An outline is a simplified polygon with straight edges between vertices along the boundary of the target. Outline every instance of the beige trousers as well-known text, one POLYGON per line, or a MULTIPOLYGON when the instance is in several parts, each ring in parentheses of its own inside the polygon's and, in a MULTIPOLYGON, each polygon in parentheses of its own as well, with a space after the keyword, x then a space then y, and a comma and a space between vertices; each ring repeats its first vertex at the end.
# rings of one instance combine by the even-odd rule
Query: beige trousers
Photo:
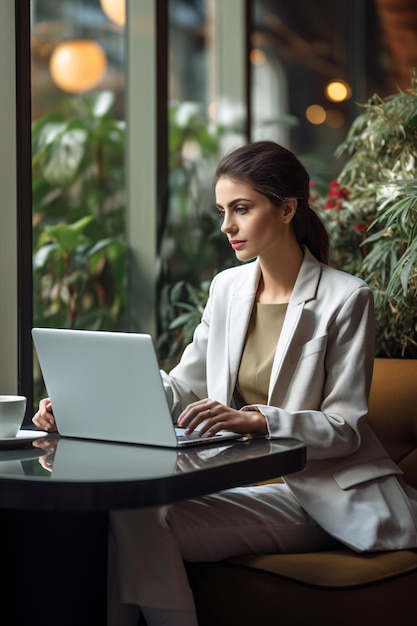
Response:
POLYGON ((171 609, 194 609, 194 604, 183 561, 216 561, 235 556, 251 553, 281 552, 286 553, 316 551, 329 547, 334 541, 299 505, 285 484, 270 484, 228 490, 217 494, 180 502, 171 505, 153 508, 112 512, 110 516, 110 562, 109 569, 112 579, 109 597, 113 597, 113 612, 117 613, 117 603, 171 609))

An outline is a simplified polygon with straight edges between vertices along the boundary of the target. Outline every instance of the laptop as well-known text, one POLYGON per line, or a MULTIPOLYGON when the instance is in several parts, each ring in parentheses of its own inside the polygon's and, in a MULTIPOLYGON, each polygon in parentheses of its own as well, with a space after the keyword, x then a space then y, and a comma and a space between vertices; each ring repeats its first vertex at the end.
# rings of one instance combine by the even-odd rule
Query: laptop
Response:
POLYGON ((47 393, 51 401, 58 431, 61 436, 176 448, 195 444, 220 443, 224 440, 242 438, 242 435, 223 430, 211 437, 196 432, 186 436, 185 430, 175 427, 168 405, 152 337, 147 334, 115 332, 42 328, 32 328, 32 335, 47 393))

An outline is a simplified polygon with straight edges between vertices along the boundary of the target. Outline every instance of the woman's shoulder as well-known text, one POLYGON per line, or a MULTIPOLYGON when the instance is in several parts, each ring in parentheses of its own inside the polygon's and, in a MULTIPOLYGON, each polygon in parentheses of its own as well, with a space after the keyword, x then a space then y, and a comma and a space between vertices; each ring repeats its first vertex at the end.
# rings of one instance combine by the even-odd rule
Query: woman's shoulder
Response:
POLYGON ((354 290, 361 288, 370 289, 369 285, 361 278, 355 275, 346 272, 328 265, 323 264, 322 268, 322 275, 325 281, 335 285, 342 286, 348 290, 354 290))
POLYGON ((308 249, 305 249, 305 255, 299 276, 296 285, 296 296, 294 300, 299 301, 310 298, 323 297, 329 296, 332 300, 343 300, 347 298, 352 294, 356 292, 369 293, 371 290, 365 281, 358 277, 328 265, 319 261, 312 255, 308 249))
POLYGON ((333 307, 338 308, 350 302, 350 307, 355 303, 361 308, 373 301, 373 293, 369 285, 359 277, 329 266, 323 266, 322 274, 317 293, 317 298, 326 304, 329 309, 333 307))

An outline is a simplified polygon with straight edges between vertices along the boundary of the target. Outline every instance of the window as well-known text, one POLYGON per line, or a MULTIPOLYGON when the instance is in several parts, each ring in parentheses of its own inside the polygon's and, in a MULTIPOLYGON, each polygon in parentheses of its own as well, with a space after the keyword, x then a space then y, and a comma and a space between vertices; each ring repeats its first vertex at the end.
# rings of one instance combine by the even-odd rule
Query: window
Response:
MULTIPOLYGON (((357 104, 376 92, 383 97, 408 84, 412 66, 417 65, 416 10, 412 0, 406 16, 395 15, 396 5, 379 0, 322 0, 318 2, 273 0, 139 0, 129 3, 127 21, 112 14, 111 8, 124 7, 123 0, 28 0, 16 3, 18 68, 17 117, 19 256, 19 315, 18 332, 13 307, 6 308, 4 326, 19 344, 18 351, 8 335, 5 340, 8 350, 1 358, 4 372, 14 360, 7 353, 19 353, 19 391, 36 401, 43 392, 40 374, 33 359, 30 329, 34 324, 151 332, 158 341, 160 356, 167 366, 177 358, 204 306, 208 282, 216 271, 235 262, 217 228, 210 177, 219 156, 248 138, 273 138, 295 150, 316 180, 327 183, 342 168, 333 155, 358 111, 357 104), (68 67, 62 72, 65 55, 58 60, 58 49, 80 39, 89 41, 97 76, 78 76, 79 86, 68 84, 68 67), (334 80, 345 95, 328 97, 326 87, 334 80), (180 313, 185 315, 181 329, 170 326, 180 313), (33 203, 33 228, 28 209, 33 203)), ((1 65, 6 84, 12 84, 8 65, 1 65)), ((4 212, 2 224, 9 230, 14 219, 4 212)), ((11 22, 10 9, 2 5, 2 17, 11 22)), ((87 47, 82 48, 82 69, 86 69, 87 47)), ((3 187, 10 189, 9 175, 3 187)))

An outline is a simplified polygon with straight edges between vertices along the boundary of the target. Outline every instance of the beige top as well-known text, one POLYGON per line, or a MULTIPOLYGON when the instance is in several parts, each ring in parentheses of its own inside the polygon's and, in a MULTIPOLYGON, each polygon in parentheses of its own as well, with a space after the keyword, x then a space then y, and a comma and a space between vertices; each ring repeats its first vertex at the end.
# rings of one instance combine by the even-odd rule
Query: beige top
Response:
POLYGON ((255 303, 252 312, 240 365, 236 387, 237 395, 239 404, 266 404, 274 355, 288 305, 284 304, 267 304, 255 303))

